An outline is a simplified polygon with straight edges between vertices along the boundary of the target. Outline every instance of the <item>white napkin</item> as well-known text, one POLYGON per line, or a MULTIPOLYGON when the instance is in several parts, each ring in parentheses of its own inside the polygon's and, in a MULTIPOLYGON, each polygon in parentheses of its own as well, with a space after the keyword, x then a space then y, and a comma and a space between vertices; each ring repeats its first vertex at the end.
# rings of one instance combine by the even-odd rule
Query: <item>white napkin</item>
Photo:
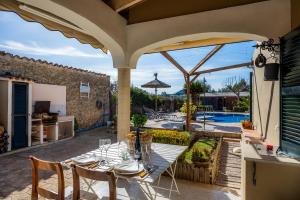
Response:
POLYGON ((77 157, 75 158, 74 158, 71 160, 75 163, 80 165, 81 163, 81 165, 85 164, 89 164, 95 162, 95 158, 93 157, 77 157))
POLYGON ((139 166, 137 162, 132 162, 132 161, 130 162, 125 162, 118 164, 114 166, 114 170, 119 172, 128 173, 126 172, 131 173, 139 172, 140 169, 139 166))

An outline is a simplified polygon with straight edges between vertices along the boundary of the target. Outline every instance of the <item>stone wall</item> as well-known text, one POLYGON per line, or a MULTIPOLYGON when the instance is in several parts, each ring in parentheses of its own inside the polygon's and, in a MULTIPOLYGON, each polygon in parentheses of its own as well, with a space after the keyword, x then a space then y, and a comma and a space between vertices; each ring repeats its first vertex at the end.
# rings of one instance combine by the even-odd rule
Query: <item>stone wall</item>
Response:
POLYGON ((31 79, 36 83, 60 85, 66 86, 66 91, 67 115, 74 115, 78 123, 80 128, 87 128, 97 123, 101 123, 103 119, 103 116, 109 116, 109 101, 110 77, 106 75, 85 70, 78 69, 61 65, 50 63, 44 61, 31 59, 24 57, 15 56, 11 54, 3 52, 0 52, 0 73, 10 72, 15 75, 31 79), (85 82, 89 82, 91 90, 89 98, 80 98, 80 81, 85 82), (96 104, 97 99, 104 103, 101 109, 97 109, 96 104))

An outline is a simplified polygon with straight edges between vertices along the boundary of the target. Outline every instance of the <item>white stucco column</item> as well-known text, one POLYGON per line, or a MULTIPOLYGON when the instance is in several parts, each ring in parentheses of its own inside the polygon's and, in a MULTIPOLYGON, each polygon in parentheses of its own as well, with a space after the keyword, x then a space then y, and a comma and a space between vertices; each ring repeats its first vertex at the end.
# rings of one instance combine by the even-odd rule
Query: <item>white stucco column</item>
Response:
POLYGON ((117 116, 117 132, 118 140, 125 140, 128 133, 129 133, 130 129, 130 72, 131 68, 118 68, 118 95, 117 116))

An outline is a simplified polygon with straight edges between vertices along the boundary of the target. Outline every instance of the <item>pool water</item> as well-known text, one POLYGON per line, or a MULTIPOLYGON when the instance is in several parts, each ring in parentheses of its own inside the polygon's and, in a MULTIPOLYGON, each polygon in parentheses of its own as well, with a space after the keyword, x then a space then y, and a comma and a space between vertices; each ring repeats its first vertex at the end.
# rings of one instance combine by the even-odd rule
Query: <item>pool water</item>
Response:
MULTIPOLYGON (((227 113, 213 113, 207 112, 209 113, 205 113, 205 119, 209 121, 219 122, 224 123, 238 123, 244 120, 248 120, 250 119, 250 115, 248 114, 239 114, 233 113, 235 114, 227 113)), ((201 113, 197 113, 197 121, 203 121, 204 115, 202 112, 201 113)))

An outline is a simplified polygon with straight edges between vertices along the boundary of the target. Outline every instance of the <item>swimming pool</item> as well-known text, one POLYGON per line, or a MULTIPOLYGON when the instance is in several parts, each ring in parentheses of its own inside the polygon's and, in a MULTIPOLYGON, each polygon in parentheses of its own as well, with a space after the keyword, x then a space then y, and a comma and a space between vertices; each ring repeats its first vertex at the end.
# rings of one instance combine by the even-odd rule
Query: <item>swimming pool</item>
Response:
MULTIPOLYGON (((209 112, 205 113, 205 119, 209 121, 211 121, 223 123, 237 123, 242 121, 243 120, 248 120, 250 119, 250 115, 249 114, 245 114, 229 113, 216 113, 209 112)), ((198 112, 197 115, 196 120, 199 121, 203 121, 204 117, 204 116, 203 112, 198 112)))

